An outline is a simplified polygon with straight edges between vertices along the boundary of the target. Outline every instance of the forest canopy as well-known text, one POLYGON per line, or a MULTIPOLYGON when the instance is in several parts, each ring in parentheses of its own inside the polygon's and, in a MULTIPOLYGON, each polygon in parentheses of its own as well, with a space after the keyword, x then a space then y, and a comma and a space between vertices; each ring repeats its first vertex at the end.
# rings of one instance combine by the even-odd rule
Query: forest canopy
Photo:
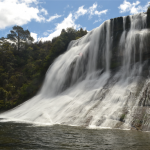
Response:
POLYGON ((48 41, 44 42, 40 41, 33 43, 34 39, 30 35, 30 31, 26 30, 19 26, 14 26, 6 38, 0 38, 0 110, 6 110, 12 108, 30 98, 36 94, 40 88, 42 84, 46 72, 48 68, 58 56, 65 52, 70 41, 77 39, 87 34, 87 31, 82 29, 78 30, 71 28, 63 29, 60 36, 53 38, 52 41, 48 41))

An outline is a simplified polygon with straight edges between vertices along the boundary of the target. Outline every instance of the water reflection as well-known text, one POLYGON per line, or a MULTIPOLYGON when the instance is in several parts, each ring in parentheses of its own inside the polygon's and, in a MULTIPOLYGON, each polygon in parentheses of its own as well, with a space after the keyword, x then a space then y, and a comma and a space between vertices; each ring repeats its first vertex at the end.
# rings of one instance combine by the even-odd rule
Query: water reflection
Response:
POLYGON ((58 125, 52 126, 33 126, 29 124, 23 124, 8 122, 10 123, 0 123, 0 149, 5 150, 13 150, 11 149, 18 150, 30 149, 45 150, 68 150, 66 149, 73 150, 85 150, 83 149, 90 150, 129 150, 149 150, 150 148, 150 132, 129 131, 105 129, 97 130, 81 128, 82 127, 74 127, 58 125))

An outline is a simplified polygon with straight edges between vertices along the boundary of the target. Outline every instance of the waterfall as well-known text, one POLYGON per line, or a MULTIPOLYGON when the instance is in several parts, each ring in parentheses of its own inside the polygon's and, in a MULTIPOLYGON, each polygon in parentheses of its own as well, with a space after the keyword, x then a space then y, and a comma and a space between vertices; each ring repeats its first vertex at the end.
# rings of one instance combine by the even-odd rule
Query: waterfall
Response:
POLYGON ((107 25, 106 30, 106 55, 105 53, 106 61, 106 71, 109 71, 110 67, 110 51, 111 53, 110 48, 110 42, 111 44, 110 37, 110 20, 109 20, 105 23, 107 24, 106 27, 107 25))
POLYGON ((129 129, 133 126, 133 122, 134 118, 132 114, 139 105, 141 99, 142 91, 148 83, 146 74, 148 69, 142 70, 146 66, 147 62, 145 55, 147 51, 145 42, 150 31, 146 27, 146 22, 147 14, 141 13, 136 15, 124 17, 120 23, 116 19, 107 20, 97 28, 89 32, 83 37, 75 41, 71 41, 65 54, 58 57, 48 70, 42 87, 39 93, 34 97, 17 107, 0 115, 0 118, 4 118, 7 120, 25 121, 35 123, 51 124, 49 125, 57 124, 61 124, 81 126, 86 126, 90 128, 104 128, 102 127, 129 129))

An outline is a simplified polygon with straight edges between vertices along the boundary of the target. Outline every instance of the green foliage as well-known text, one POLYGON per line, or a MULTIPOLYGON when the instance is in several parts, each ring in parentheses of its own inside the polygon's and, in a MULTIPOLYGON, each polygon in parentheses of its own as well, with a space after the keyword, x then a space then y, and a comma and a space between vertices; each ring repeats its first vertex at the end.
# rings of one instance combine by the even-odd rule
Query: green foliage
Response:
POLYGON ((65 52, 70 41, 81 37, 85 35, 87 31, 82 29, 78 30, 78 31, 72 28, 69 28, 65 30, 63 29, 60 36, 53 38, 52 41, 48 41, 44 42, 40 41, 35 43, 29 42, 30 38, 30 32, 27 30, 23 30, 23 28, 18 26, 14 26, 12 31, 11 29, 11 33, 6 36, 15 43, 12 44, 8 42, 7 38, 2 37, 0 40, 1 43, 0 48, 0 110, 4 110, 12 108, 17 105, 34 96, 38 92, 41 87, 46 72, 48 68, 53 62, 57 57, 65 52), (19 41, 19 46, 18 44, 19 41))
POLYGON ((148 3, 147 11, 149 8, 150 10, 150 3, 148 3))
POLYGON ((126 114, 122 114, 120 117, 120 121, 123 122, 124 122, 124 120, 126 116, 126 114))
POLYGON ((5 100, 7 97, 7 91, 1 87, 0 88, 0 98, 1 100, 5 100))
POLYGON ((34 39, 30 36, 30 32, 27 30, 23 30, 23 28, 19 26, 15 26, 14 25, 13 30, 10 31, 11 33, 7 35, 7 39, 11 40, 13 42, 17 45, 18 51, 23 47, 25 42, 27 42, 27 41, 31 43, 34 39))

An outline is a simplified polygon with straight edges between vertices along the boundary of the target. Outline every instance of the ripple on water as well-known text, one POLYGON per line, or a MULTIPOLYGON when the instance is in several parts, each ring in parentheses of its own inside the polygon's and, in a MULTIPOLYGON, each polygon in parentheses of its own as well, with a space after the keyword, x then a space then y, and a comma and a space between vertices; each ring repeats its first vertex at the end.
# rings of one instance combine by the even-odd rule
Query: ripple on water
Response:
POLYGON ((83 149, 90 150, 129 150, 127 149, 134 150, 149 150, 150 148, 150 133, 148 132, 128 131, 109 129, 88 129, 80 127, 65 126, 60 125, 50 126, 32 126, 31 124, 27 124, 8 122, 3 122, 1 123, 0 124, 0 149, 10 150, 15 149, 15 150, 34 149, 43 150, 47 149, 60 150, 85 150, 83 149))

